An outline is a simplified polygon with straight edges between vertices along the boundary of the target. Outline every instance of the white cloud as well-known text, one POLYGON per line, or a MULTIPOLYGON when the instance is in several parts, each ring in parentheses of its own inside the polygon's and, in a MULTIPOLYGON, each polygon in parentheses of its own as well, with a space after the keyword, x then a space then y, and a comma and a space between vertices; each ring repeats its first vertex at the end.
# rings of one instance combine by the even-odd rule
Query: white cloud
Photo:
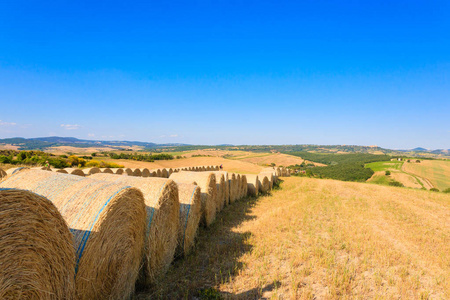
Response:
POLYGON ((89 132, 88 137, 95 137, 95 134, 91 133, 90 134, 89 132))
POLYGON ((178 134, 173 134, 168 136, 173 138, 175 137, 178 137, 178 134))
POLYGON ((8 127, 12 126, 16 126, 17 124, 18 123, 10 122, 5 122, 1 120, 0 121, 0 126, 8 127))
POLYGON ((81 126, 77 124, 61 124, 60 126, 67 130, 76 130, 80 128, 81 126))

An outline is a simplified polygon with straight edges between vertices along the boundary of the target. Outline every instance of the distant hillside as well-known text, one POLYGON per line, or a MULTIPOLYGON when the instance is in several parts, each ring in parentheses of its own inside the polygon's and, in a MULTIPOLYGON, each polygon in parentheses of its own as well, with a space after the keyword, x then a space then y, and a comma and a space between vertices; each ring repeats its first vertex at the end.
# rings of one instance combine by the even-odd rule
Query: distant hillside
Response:
POLYGON ((110 141, 88 140, 83 140, 71 137, 41 137, 39 138, 32 138, 28 139, 22 138, 14 138, 0 139, 0 144, 7 144, 19 147, 19 150, 43 150, 50 147, 67 146, 83 148, 96 147, 102 146, 107 147, 127 147, 139 146, 148 149, 152 149, 162 147, 185 146, 185 144, 159 144, 147 142, 131 141, 110 141))

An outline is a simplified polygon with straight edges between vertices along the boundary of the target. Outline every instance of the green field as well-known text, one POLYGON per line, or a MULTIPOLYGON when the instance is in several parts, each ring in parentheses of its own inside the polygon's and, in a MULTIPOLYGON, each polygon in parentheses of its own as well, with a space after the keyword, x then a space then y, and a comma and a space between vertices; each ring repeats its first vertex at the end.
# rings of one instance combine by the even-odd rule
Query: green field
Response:
POLYGON ((450 187, 450 161, 440 160, 424 160, 419 163, 412 162, 410 163, 405 163, 403 170, 406 172, 428 179, 433 185, 435 187, 442 191, 450 187))
POLYGON ((380 171, 385 171, 390 170, 388 171, 398 170, 400 171, 402 166, 404 162, 402 161, 384 161, 382 162, 376 162, 370 163, 365 165, 366 168, 370 168, 371 169, 375 172, 380 171))

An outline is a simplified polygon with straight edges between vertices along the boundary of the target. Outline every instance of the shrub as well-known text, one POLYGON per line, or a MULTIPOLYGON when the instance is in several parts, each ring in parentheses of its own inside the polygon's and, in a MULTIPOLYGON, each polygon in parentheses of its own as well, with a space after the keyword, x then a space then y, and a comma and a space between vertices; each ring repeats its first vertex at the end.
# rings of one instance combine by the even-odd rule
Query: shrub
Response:
POLYGON ((443 190, 443 193, 450 193, 450 188, 446 188, 448 189, 443 190))
POLYGON ((430 191, 437 192, 439 192, 439 189, 435 188, 431 188, 430 191))
POLYGON ((404 187, 405 186, 401 183, 397 181, 394 180, 390 182, 389 183, 390 186, 400 187, 404 187))
POLYGON ((390 171, 386 171, 385 174, 387 176, 391 175, 391 172, 390 171))
POLYGON ((100 167, 100 162, 98 161, 92 160, 86 163, 86 167, 100 167))
POLYGON ((12 161, 9 157, 4 155, 0 155, 0 163, 3 163, 8 164, 12 163, 12 161))

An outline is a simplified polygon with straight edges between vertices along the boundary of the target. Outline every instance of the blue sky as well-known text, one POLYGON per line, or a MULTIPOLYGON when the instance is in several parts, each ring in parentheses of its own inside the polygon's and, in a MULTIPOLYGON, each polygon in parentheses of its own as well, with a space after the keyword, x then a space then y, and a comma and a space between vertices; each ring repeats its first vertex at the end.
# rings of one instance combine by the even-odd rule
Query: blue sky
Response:
POLYGON ((377 145, 388 148, 450 148, 450 1, 192 1, 186 2, 170 1, 0 1, 0 137, 37 137, 53 135, 105 140, 135 140, 161 143, 176 142, 195 144, 342 144, 377 145))

